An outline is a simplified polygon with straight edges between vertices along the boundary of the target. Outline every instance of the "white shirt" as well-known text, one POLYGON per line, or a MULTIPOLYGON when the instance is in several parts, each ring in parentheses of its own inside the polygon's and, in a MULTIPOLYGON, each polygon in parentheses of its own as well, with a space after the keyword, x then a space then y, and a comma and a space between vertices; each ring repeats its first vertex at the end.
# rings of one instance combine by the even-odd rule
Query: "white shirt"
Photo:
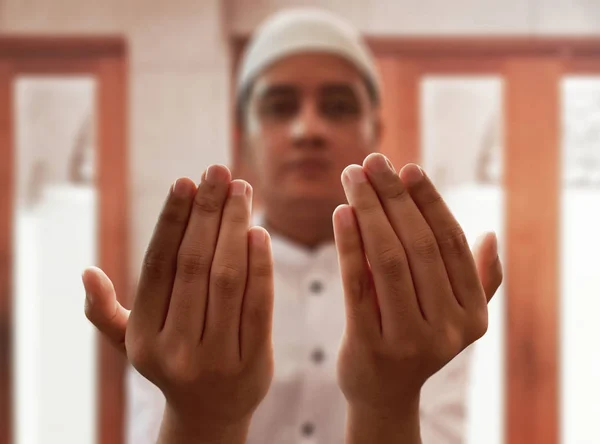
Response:
MULTIPOLYGON (((275 296, 273 333, 275 373, 269 392, 253 416, 247 444, 344 444, 346 403, 336 380, 336 357, 345 322, 344 298, 336 251, 334 244, 325 245, 312 252, 273 234, 272 240, 275 269, 275 296)), ((466 421, 467 375, 470 351, 466 350, 439 372, 428 380, 422 390, 421 403, 421 433, 424 444, 459 444, 464 442, 466 421)), ((156 442, 164 407, 164 399, 160 391, 133 370, 129 375, 128 444, 143 444, 156 442)))

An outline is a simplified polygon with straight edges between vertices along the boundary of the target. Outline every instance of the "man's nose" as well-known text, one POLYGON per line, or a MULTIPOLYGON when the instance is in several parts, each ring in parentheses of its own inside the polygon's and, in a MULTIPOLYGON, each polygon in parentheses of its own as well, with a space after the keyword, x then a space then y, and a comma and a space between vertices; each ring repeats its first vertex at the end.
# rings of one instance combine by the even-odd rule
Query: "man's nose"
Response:
POLYGON ((303 105, 300 111, 290 125, 291 136, 295 145, 300 147, 305 146, 320 147, 324 146, 327 135, 327 124, 314 105, 310 103, 303 105))

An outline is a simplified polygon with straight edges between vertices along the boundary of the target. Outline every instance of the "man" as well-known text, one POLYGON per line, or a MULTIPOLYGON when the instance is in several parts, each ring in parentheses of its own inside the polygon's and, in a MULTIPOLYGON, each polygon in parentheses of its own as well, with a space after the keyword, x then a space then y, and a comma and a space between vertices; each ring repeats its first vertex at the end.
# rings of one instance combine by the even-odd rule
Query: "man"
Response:
MULTIPOLYGON (((451 223, 437 233, 415 197, 407 198, 410 182, 429 181, 415 165, 402 171, 402 182, 397 174, 380 180, 378 175, 392 174, 382 155, 369 156, 362 167, 347 165, 362 164, 365 157, 376 150, 382 133, 379 105, 381 90, 371 55, 356 31, 335 17, 313 10, 280 12, 258 30, 244 58, 237 87, 243 148, 256 173, 255 185, 265 204, 257 220, 271 234, 274 265, 273 351, 275 371, 268 393, 252 417, 247 443, 343 443, 346 426, 350 435, 360 436, 366 429, 373 442, 373 429, 387 430, 380 417, 363 430, 365 414, 354 415, 351 407, 374 395, 377 404, 387 393, 416 401, 421 419, 421 434, 425 443, 462 443, 465 415, 467 357, 463 353, 421 386, 441 365, 411 372, 419 377, 403 377, 405 365, 387 365, 397 349, 376 364, 376 374, 365 383, 366 393, 353 383, 369 361, 361 337, 353 328, 353 293, 366 293, 373 284, 377 294, 371 296, 378 314, 371 313, 370 323, 378 323, 381 331, 397 324, 410 325, 402 316, 388 319, 382 288, 394 288, 399 292, 434 294, 441 288, 468 285, 484 289, 488 300, 502 280, 494 236, 485 236, 478 259, 479 277, 473 285, 473 270, 458 272, 443 256, 460 258, 465 246, 464 235, 433 190, 424 192, 424 207, 431 200, 451 223), (356 242, 347 239, 361 239, 373 276, 363 274, 363 263, 356 260, 356 242), (343 207, 335 212, 337 220, 336 247, 331 214, 348 200, 354 209, 343 207), (398 385, 418 388, 419 395, 405 397, 398 385), (374 379, 390 382, 381 392, 374 379), (344 245, 354 245, 352 252, 345 260, 344 245), (404 288, 408 265, 412 284, 404 288), (425 258, 424 264, 411 263, 413 256, 425 258), (413 226, 402 234, 401 224, 413 226), (432 244, 432 229, 438 244, 432 244), (344 170, 344 187, 339 180, 344 170), (398 212, 387 207, 387 200, 398 212), (392 248, 397 242, 405 247, 392 248)), ((158 361, 148 364, 142 358, 143 377, 133 373, 130 382, 129 443, 153 442, 158 434, 165 405, 165 377, 151 377, 158 361), (162 393, 147 380, 162 388, 162 393)), ((87 291, 95 302, 87 309, 88 317, 114 342, 123 347, 128 313, 117 305, 104 276, 90 270, 85 279, 87 291), (99 307, 118 307, 111 321, 99 307)), ((463 338, 458 331, 447 331, 443 341, 456 334, 460 346, 441 359, 442 366, 483 332, 478 331, 463 338)), ((445 304, 418 298, 410 313, 438 313, 445 304)), ((396 433, 406 412, 402 411, 387 416, 396 433)), ((213 165, 202 179, 218 172, 226 183, 228 171, 213 165)), ((400 330, 399 337, 418 337, 416 330, 400 330)), ((223 224, 211 242, 222 243, 223 224)), ((146 292, 139 289, 130 324, 140 304, 136 301, 146 292)), ((201 407, 181 408, 203 417, 201 407)), ((220 201, 223 209, 224 220, 228 204, 220 201)), ((212 266, 219 259, 215 248, 212 266)), ((256 397, 261 399, 264 394, 258 389, 256 397)), ((469 301, 457 301, 464 308, 469 301)), ((239 307, 242 325, 244 309, 239 307)), ((250 262, 247 271, 250 285, 250 262)))

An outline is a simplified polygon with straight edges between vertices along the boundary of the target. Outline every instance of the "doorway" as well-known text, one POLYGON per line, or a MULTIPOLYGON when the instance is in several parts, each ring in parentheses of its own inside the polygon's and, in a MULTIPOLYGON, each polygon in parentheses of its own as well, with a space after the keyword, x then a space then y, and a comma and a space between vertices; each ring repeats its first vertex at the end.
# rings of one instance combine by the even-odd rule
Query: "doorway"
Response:
POLYGON ((113 444, 123 443, 125 360, 86 325, 83 313, 83 291, 78 275, 82 266, 97 264, 112 278, 119 298, 126 299, 129 289, 127 104, 128 52, 122 38, 98 38, 0 37, 0 209, 0 443, 56 441, 113 444))

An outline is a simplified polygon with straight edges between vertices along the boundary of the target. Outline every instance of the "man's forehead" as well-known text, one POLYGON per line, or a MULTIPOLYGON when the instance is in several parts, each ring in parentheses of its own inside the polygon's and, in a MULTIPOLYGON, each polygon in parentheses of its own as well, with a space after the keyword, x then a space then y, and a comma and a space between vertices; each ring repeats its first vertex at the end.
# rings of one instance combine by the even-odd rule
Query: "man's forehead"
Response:
POLYGON ((359 93, 360 85, 356 82, 337 80, 324 80, 320 82, 296 82, 288 80, 271 80, 267 78, 258 78, 254 86, 254 92, 257 97, 261 97, 273 95, 310 93, 310 92, 325 93, 334 94, 332 93, 354 95, 359 93))
POLYGON ((346 60, 336 55, 323 53, 306 53, 288 57, 275 63, 263 71, 256 79, 254 86, 257 93, 284 85, 295 88, 301 91, 312 91, 335 87, 352 91, 358 92, 362 86, 363 80, 361 74, 355 66, 346 60))
POLYGON ((265 80, 271 83, 277 82, 284 83, 310 83, 314 84, 325 83, 351 83, 360 82, 362 76, 357 68, 351 63, 345 59, 335 54, 307 52, 288 56, 277 61, 268 66, 257 76, 255 84, 265 80))

